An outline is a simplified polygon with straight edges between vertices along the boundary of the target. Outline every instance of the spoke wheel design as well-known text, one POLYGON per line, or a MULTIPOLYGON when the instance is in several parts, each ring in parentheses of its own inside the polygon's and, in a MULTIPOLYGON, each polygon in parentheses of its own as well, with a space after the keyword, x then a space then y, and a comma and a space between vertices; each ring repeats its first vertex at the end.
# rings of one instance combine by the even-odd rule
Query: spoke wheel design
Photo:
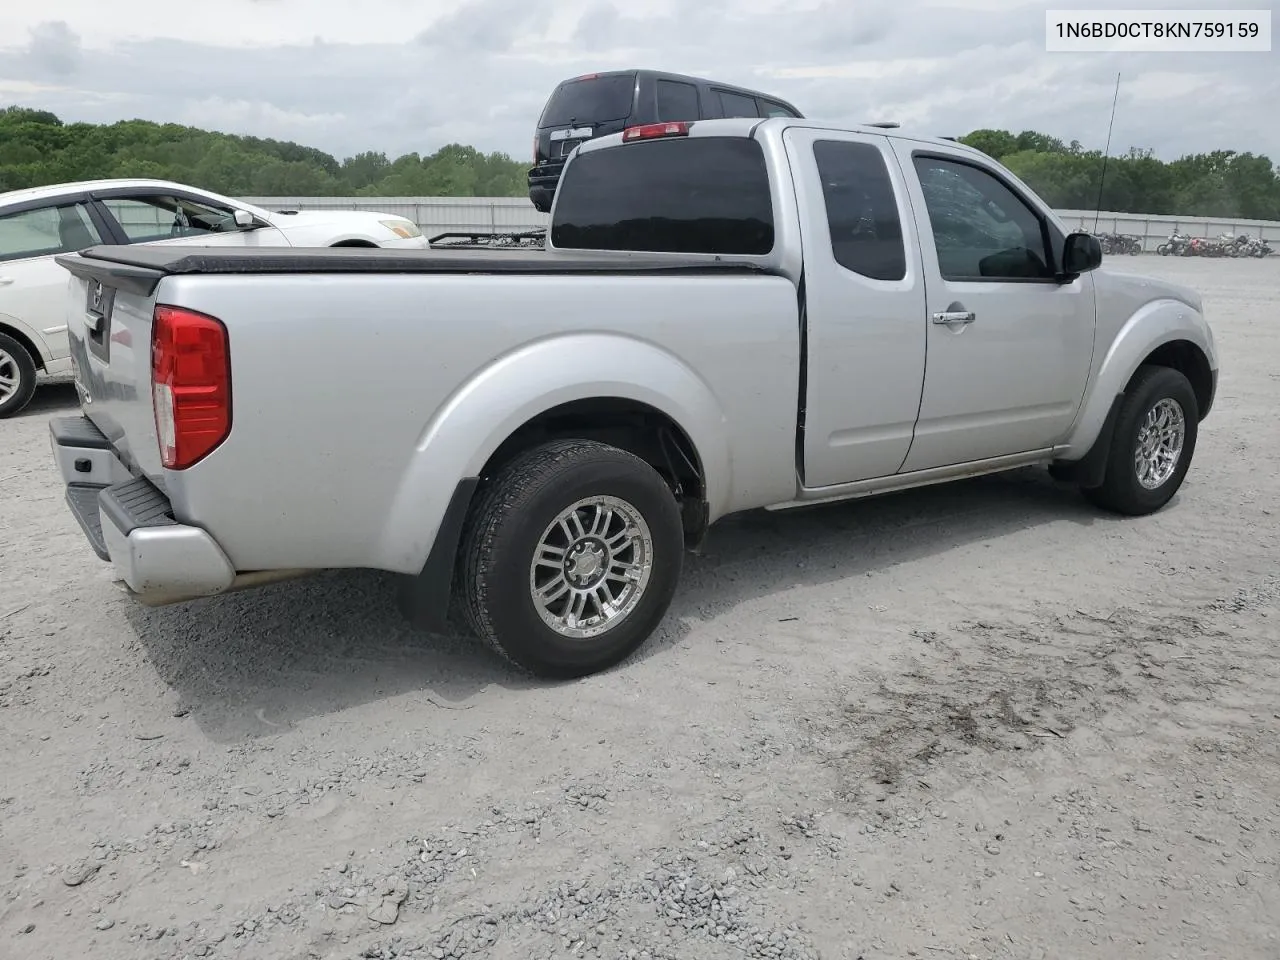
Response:
POLYGON ((1149 411, 1139 431, 1134 454, 1134 466, 1138 482, 1145 490, 1154 490, 1164 485, 1175 472, 1182 454, 1186 431, 1186 419, 1182 407, 1176 400, 1167 397, 1158 401, 1149 411))
POLYGON ((641 512, 624 500, 610 495, 580 499, 559 513, 541 534, 530 568, 529 586, 534 606, 544 623, 562 637, 587 640, 613 628, 637 607, 649 584, 653 569, 653 536, 641 512))

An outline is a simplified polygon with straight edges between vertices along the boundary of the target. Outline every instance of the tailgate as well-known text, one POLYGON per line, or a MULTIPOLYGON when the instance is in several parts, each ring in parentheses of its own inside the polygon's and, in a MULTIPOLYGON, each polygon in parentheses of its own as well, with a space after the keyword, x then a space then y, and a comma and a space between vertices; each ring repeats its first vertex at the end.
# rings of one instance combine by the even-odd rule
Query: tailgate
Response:
POLYGON ((135 476, 146 476, 163 490, 164 478, 157 440, 151 384, 151 332, 155 289, 163 274, 157 270, 72 254, 57 257, 57 261, 71 272, 67 303, 67 324, 74 377, 83 413, 104 433, 118 457, 135 476))

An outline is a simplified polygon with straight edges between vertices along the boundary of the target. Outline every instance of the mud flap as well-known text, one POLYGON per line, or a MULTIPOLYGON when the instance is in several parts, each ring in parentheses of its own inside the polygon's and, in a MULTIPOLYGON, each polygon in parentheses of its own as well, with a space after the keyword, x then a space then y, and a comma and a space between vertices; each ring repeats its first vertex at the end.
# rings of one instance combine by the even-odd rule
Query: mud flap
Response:
POLYGON ((479 483, 478 476, 461 480, 455 489, 438 530, 430 553, 421 571, 415 575, 406 575, 401 578, 398 593, 398 604, 401 614, 415 627, 433 633, 451 633, 448 616, 455 566, 463 529, 470 506, 479 483))
POLYGON ((1056 480, 1075 483, 1085 489, 1100 487, 1105 479, 1106 470, 1115 428, 1124 394, 1120 393, 1114 397, 1098 436, 1089 451, 1079 460, 1074 461, 1058 460, 1053 461, 1050 467, 1050 473, 1056 480))

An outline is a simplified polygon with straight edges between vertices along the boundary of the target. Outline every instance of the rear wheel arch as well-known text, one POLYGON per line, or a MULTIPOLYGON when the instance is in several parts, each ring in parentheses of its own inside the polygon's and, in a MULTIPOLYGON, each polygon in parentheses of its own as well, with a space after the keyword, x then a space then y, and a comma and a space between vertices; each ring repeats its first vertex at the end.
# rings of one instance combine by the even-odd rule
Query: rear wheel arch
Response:
POLYGON ((681 507, 687 541, 694 546, 707 528, 707 486, 702 455, 686 429, 667 413, 643 401, 614 396, 591 398, 561 403, 530 418, 510 433, 489 457, 480 473, 481 484, 498 473, 504 466, 533 448, 558 440, 593 440, 630 453, 654 468, 669 486, 681 507))

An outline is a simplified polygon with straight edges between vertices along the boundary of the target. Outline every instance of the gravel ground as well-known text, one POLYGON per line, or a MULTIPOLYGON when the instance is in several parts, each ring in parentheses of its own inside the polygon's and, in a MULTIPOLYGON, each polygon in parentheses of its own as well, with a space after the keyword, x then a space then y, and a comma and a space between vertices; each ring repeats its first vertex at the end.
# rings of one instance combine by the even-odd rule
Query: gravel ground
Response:
POLYGON ((1277 506, 1280 262, 1143 259, 1119 264, 1190 283, 1205 292, 1224 362, 1219 396, 1182 493, 1159 515, 1134 521, 1101 516, 1038 469, 864 502, 725 520, 690 565, 664 632, 632 661, 604 675, 560 686, 522 681, 476 644, 414 634, 395 615, 389 577, 349 571, 154 611, 119 596, 66 509, 47 443, 46 418, 74 409, 69 386, 46 387, 23 415, 0 425, 0 956, 19 958, 554 958, 929 958, 1227 958, 1280 958, 1280 653, 1277 649, 1277 506))

